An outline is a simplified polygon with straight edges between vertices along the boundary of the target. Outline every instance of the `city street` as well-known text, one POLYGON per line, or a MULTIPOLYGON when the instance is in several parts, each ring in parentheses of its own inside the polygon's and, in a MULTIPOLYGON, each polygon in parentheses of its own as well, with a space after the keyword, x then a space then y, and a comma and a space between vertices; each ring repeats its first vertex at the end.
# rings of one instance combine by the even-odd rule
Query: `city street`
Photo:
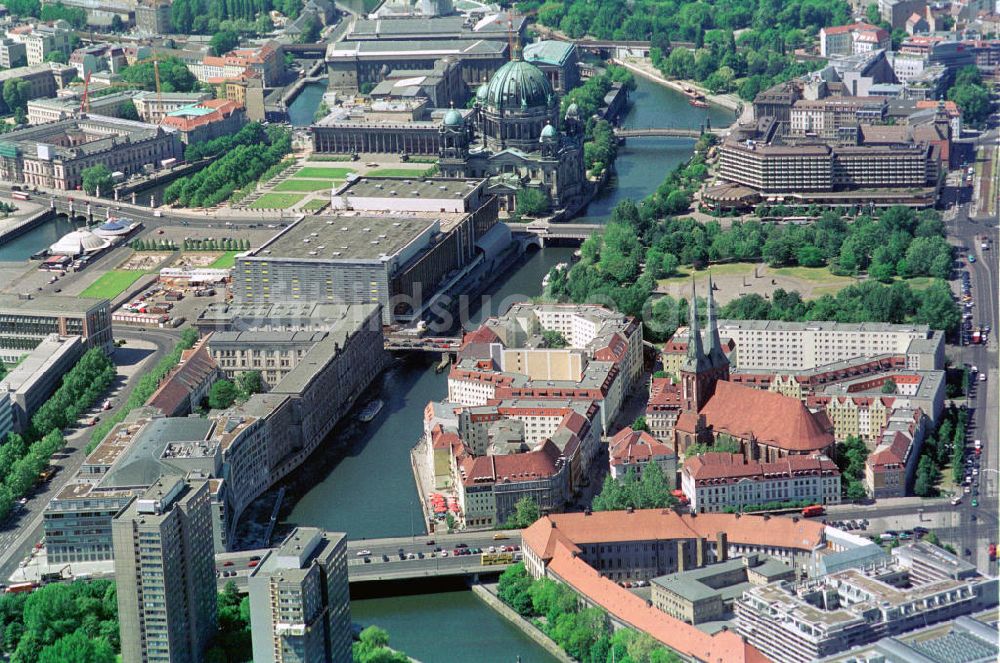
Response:
MULTIPOLYGON (((43 537, 42 516, 45 506, 66 484, 71 482, 86 456, 86 447, 90 440, 92 428, 80 425, 67 438, 67 445, 63 452, 53 457, 52 464, 61 468, 52 480, 38 485, 33 493, 27 495, 27 503, 0 526, 0 582, 5 582, 43 537)), ((119 376, 109 395, 113 400, 113 409, 99 412, 102 399, 80 421, 98 413, 103 417, 111 417, 123 406, 142 373, 153 366, 174 347, 177 341, 177 333, 163 330, 140 331, 120 329, 115 332, 116 338, 125 338, 128 344, 116 350, 115 357, 119 376)))
MULTIPOLYGON (((957 509, 962 523, 952 532, 940 534, 943 540, 951 540, 962 555, 967 548, 971 553, 970 559, 983 571, 996 571, 996 565, 988 560, 988 545, 997 542, 997 500, 1000 495, 1000 480, 998 465, 1000 437, 997 418, 1000 407, 998 384, 998 347, 996 338, 992 333, 987 344, 963 346, 955 359, 957 364, 975 365, 986 377, 986 381, 975 380, 969 393, 970 422, 969 445, 975 438, 983 441, 980 463, 980 481, 979 508, 972 507, 968 495, 957 509)), ((972 292, 975 302, 973 323, 974 327, 989 326, 995 331, 998 327, 998 293, 1000 289, 1000 264, 998 260, 996 219, 975 218, 969 217, 969 204, 962 204, 949 222, 949 234, 965 247, 961 254, 971 277, 972 292), (977 238, 989 237, 989 249, 984 250, 977 238), (967 256, 976 255, 977 261, 968 265, 967 256)))

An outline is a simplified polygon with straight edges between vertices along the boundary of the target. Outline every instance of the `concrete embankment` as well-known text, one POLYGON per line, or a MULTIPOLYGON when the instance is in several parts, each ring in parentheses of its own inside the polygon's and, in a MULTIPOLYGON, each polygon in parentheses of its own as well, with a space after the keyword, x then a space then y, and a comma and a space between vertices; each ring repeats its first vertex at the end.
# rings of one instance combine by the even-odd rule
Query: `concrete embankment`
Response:
POLYGON ((471 588, 475 595, 542 647, 557 660, 561 663, 574 663, 574 660, 543 632, 508 606, 501 601, 495 593, 496 585, 473 584, 471 588))
POLYGON ((682 92, 686 86, 702 93, 708 102, 736 111, 742 106, 739 100, 732 95, 719 95, 711 93, 697 84, 689 81, 676 81, 665 78, 657 72, 647 60, 641 63, 615 59, 614 63, 624 67, 634 73, 669 88, 682 92))

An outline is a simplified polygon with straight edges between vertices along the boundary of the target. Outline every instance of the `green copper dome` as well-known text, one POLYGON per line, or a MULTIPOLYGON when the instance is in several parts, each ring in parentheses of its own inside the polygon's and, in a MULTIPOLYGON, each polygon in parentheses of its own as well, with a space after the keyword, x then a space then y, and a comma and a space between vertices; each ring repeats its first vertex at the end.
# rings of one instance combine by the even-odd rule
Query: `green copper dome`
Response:
POLYGON ((451 127, 463 125, 463 119, 460 113, 452 107, 445 115, 443 121, 443 125, 451 127))
POLYGON ((516 110, 520 109, 546 107, 554 97, 552 87, 544 73, 535 65, 519 60, 514 60, 503 65, 490 80, 485 95, 485 103, 498 109, 516 110))
POLYGON ((558 135, 556 128, 551 124, 546 124, 541 133, 541 138, 556 138, 558 135))
POLYGON ((476 93, 476 97, 478 101, 485 101, 488 91, 488 84, 483 82, 478 88, 476 93))

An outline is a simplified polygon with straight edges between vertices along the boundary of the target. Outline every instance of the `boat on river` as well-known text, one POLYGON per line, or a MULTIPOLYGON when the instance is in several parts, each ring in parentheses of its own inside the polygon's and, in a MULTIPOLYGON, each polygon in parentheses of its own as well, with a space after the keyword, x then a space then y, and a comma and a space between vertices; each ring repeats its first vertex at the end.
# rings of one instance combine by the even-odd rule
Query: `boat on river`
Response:
POLYGON ((384 401, 377 399, 368 403, 357 415, 357 419, 363 423, 367 423, 373 420, 378 414, 384 406, 384 401))
POLYGON ((688 101, 690 105, 697 108, 708 108, 709 104, 702 99, 692 98, 688 101))

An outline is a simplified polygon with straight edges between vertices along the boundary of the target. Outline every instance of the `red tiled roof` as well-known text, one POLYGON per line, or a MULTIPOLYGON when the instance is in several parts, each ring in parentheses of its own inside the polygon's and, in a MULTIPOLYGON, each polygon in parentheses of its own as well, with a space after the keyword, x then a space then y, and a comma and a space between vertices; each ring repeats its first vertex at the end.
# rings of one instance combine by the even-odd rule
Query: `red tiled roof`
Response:
POLYGON ((909 449, 911 438, 902 431, 896 431, 893 437, 891 444, 885 447, 879 448, 869 457, 868 462, 876 471, 892 465, 901 465, 905 462, 908 448, 909 449))
POLYGON ((730 483, 743 479, 760 480, 797 476, 826 474, 830 476, 840 475, 835 463, 827 458, 818 456, 790 455, 776 462, 764 463, 753 461, 748 462, 744 455, 718 452, 710 452, 686 460, 682 471, 697 482, 708 482, 713 484, 730 483))
POLYGON ((539 448, 529 452, 499 455, 479 456, 466 456, 461 464, 464 477, 463 482, 466 486, 488 483, 497 483, 536 480, 550 477, 559 472, 556 463, 561 454, 559 448, 547 438, 539 448))
MULTIPOLYGON (((184 352, 182 356, 182 361, 164 381, 149 399, 147 405, 158 408, 170 417, 182 410, 186 399, 217 371, 217 365, 210 355, 207 350, 206 339, 202 339, 196 346, 184 352)), ((198 404, 191 404, 192 408, 198 404)))
POLYGON ((196 128, 224 120, 243 107, 239 104, 231 100, 219 99, 201 102, 198 106, 214 109, 211 113, 191 117, 175 116, 168 115, 163 118, 162 124, 174 127, 182 131, 190 131, 196 128))
POLYGON ((855 23, 846 25, 829 27, 823 28, 823 32, 827 35, 835 35, 849 33, 857 31, 859 32, 878 31, 883 29, 873 25, 864 23, 855 23))
POLYGON ((654 540, 663 541, 691 538, 715 539, 718 532, 726 532, 729 544, 766 545, 809 551, 822 544, 825 527, 822 523, 808 520, 779 517, 751 516, 716 513, 694 514, 681 514, 669 509, 645 509, 628 513, 620 511, 552 514, 544 517, 522 532, 524 543, 541 540, 533 531, 538 529, 548 537, 548 529, 555 529, 576 544, 607 543, 654 540))
POLYGON ((647 432, 634 430, 630 427, 626 427, 612 438, 609 445, 610 461, 612 465, 631 464, 641 462, 647 462, 654 457, 673 455, 672 448, 659 442, 647 432))
POLYGON ((673 383, 672 378, 653 378, 651 382, 649 400, 648 398, 647 408, 658 408, 670 406, 680 406, 681 402, 681 391, 679 385, 673 383))
POLYGON ((627 625, 645 632, 673 649, 697 660, 715 663, 761 663, 768 660, 758 650, 743 641, 737 633, 727 630, 711 635, 660 611, 641 598, 603 577, 576 554, 580 552, 579 543, 600 543, 701 538, 714 540, 720 532, 725 532, 730 543, 771 545, 810 551, 823 544, 824 525, 812 521, 719 514, 681 515, 669 510, 640 510, 633 513, 609 512, 556 514, 541 518, 522 532, 522 544, 547 564, 547 571, 627 625))
POLYGON ((755 438, 759 442, 785 450, 798 452, 823 450, 834 443, 832 428, 824 413, 812 413, 798 399, 725 381, 718 381, 714 394, 699 414, 705 417, 706 423, 717 433, 726 433, 741 439, 755 438))

